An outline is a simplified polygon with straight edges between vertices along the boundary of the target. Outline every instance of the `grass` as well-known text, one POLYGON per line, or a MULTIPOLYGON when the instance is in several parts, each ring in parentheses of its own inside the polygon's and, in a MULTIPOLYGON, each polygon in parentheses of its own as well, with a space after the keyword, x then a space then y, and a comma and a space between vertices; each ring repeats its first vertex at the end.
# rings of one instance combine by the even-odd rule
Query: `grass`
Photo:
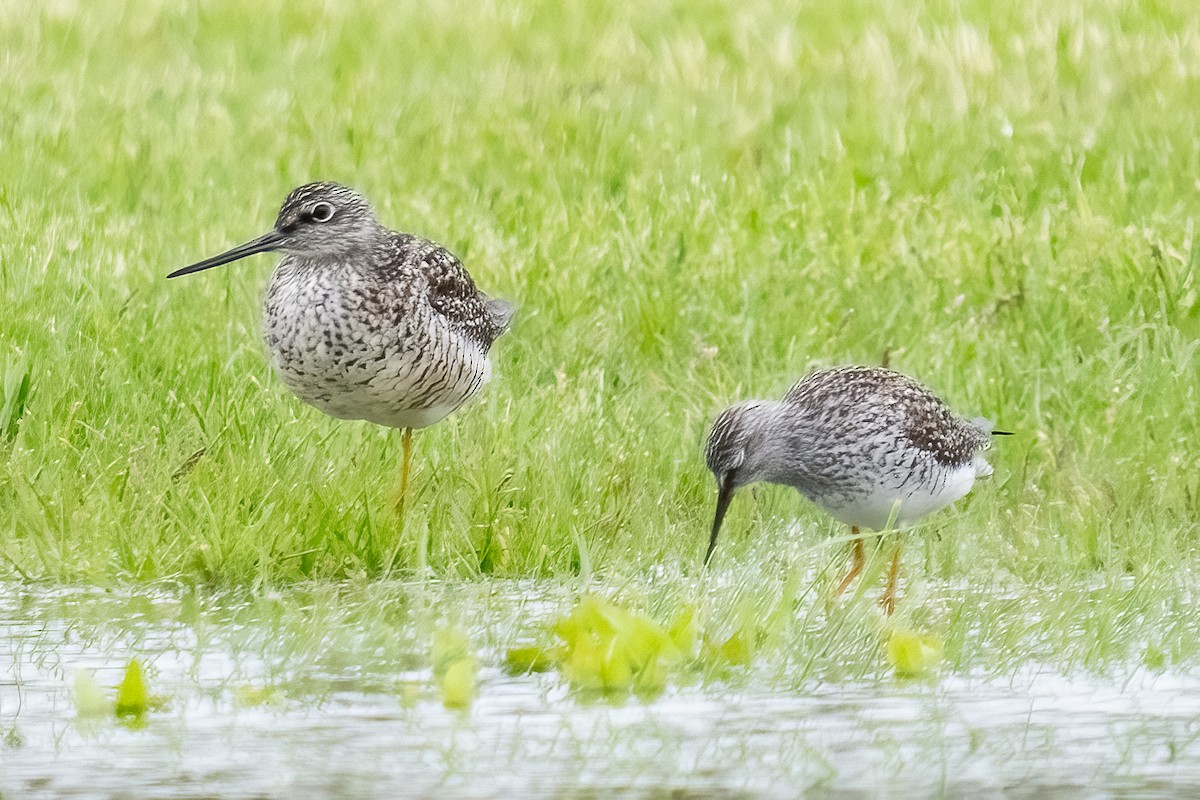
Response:
MULTIPOLYGON (((699 451, 707 422, 732 400, 776 396, 813 365, 888 362, 933 386, 957 408, 1017 432, 994 450, 997 478, 910 538, 906 565, 916 609, 948 626, 948 654, 980 624, 1025 643, 1090 629, 1074 655, 1088 664, 1135 651, 1152 618, 1165 641, 1184 616, 1200 531, 1200 307, 1198 278, 1200 24, 1185 1, 1072 3, 999 9, 986 2, 837 3, 364 3, 323 8, 219 1, 191 7, 137 1, 8 9, 0 23, 0 487, 0 572, 29 581, 260 587, 384 576, 393 549, 400 576, 630 579, 668 571, 682 594, 703 592, 699 569, 715 492, 699 451), (294 400, 270 373, 258 338, 258 296, 270 266, 266 257, 170 284, 166 272, 265 231, 289 188, 321 177, 361 187, 389 225, 438 239, 462 257, 482 288, 520 304, 516 326, 495 348, 496 377, 480 402, 416 437, 413 510, 403 531, 386 503, 400 473, 397 433, 329 419, 294 400), (968 616, 972 606, 921 609, 924 581, 1002 587, 1013 609, 1042 608, 1035 631, 968 616)), ((756 603, 770 603, 785 574, 822 568, 841 553, 838 528, 788 490, 764 486, 734 502, 716 569, 756 603)))

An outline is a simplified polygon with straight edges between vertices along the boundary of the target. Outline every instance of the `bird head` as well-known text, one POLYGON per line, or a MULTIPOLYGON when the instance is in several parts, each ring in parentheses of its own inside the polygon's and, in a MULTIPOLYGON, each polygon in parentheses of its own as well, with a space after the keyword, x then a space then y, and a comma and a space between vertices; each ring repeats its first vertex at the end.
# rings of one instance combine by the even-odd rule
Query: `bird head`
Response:
POLYGON ((317 182, 298 187, 289 194, 279 211, 274 228, 264 235, 217 255, 178 270, 166 277, 171 278, 200 271, 232 262, 258 253, 276 251, 304 258, 347 258, 368 247, 378 235, 380 226, 369 203, 358 193, 340 184, 329 182, 317 182))
POLYGON ((726 409, 716 418, 709 433, 705 450, 706 461, 716 480, 718 488, 717 505, 709 544, 705 559, 706 564, 711 557, 723 519, 736 489, 759 480, 758 460, 755 456, 755 444, 761 434, 768 404, 761 401, 747 401, 726 409))

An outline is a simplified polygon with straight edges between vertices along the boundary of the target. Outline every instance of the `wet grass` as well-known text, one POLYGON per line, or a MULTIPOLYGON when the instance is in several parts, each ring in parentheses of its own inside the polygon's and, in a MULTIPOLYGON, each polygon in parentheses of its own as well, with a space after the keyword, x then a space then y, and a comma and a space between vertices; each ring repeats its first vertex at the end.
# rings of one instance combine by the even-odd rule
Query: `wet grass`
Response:
MULTIPOLYGON (((295 702, 319 706, 340 689, 436 702, 439 639, 458 636, 488 676, 474 698, 485 703, 502 670, 522 678, 505 654, 514 647, 548 648, 559 642, 553 628, 575 609, 580 588, 556 582, 483 581, 447 584, 432 582, 305 585, 274 593, 142 590, 112 593, 34 590, 6 603, 4 648, 14 664, 33 664, 45 673, 69 679, 72 669, 102 657, 121 669, 132 656, 147 664, 150 685, 169 700, 173 690, 159 682, 160 663, 196 682, 220 676, 223 700, 244 697, 247 689, 268 689, 295 702), (20 628, 24 616, 44 622, 20 628)), ((1053 595, 1008 597, 992 587, 925 586, 919 610, 903 611, 897 624, 945 633, 946 664, 914 683, 934 686, 937 676, 1004 680, 1031 668, 1052 675, 1083 673, 1102 683, 1134 674, 1182 673, 1197 657, 1200 628, 1189 597, 1162 604, 1160 589, 1130 584, 1118 587, 1070 587, 1053 595)), ((797 589, 805 581, 765 579, 771 602, 728 581, 689 591, 677 579, 631 583, 597 593, 620 607, 645 609, 646 616, 667 623, 682 608, 693 610, 696 641, 670 669, 669 684, 640 698, 650 700, 693 688, 716 694, 743 691, 811 690, 814 686, 906 686, 915 680, 896 673, 883 654, 886 630, 868 604, 808 604, 797 589), (731 658, 709 646, 743 630, 749 633, 747 659, 731 658)), ((596 691, 575 683, 567 672, 551 669, 545 679, 524 677, 544 690, 553 687, 584 704, 598 700, 619 705, 638 696, 634 691, 596 691)))
POLYGON ((714 492, 699 451, 707 420, 736 398, 777 395, 812 365, 886 361, 926 381, 959 408, 1018 432, 995 449, 996 478, 909 538, 904 614, 944 636, 952 670, 1038 659, 1084 665, 1124 664, 1152 645, 1178 663, 1196 663, 1187 576, 1196 574, 1200 508, 1197 192, 1200 156, 1195 100, 1200 28, 1185 2, 1069 4, 998 9, 985 2, 890 4, 803 4, 370 4, 313 9, 218 2, 183 9, 150 1, 18 10, 0 16, 0 225, 0 571, 23 581, 267 589, 300 581, 361 581, 390 576, 533 578, 618 591, 665 574, 657 594, 634 592, 630 604, 667 613, 680 603, 712 603, 712 625, 754 612, 783 618, 769 664, 793 681, 880 669, 872 588, 829 626, 821 595, 840 566, 842 532, 789 491, 765 486, 735 501, 713 576, 699 574, 714 492), (387 501, 398 477, 399 437, 382 429, 330 420, 292 399, 269 372, 258 336, 258 295, 270 266, 264 258, 168 285, 166 272, 265 230, 290 187, 317 177, 355 184, 377 203, 385 223, 442 241, 463 258, 482 287, 521 306, 516 326, 496 347, 497 375, 481 402, 417 437, 414 511, 401 531, 387 501), (931 587, 989 587, 1002 599, 984 601, 931 587))

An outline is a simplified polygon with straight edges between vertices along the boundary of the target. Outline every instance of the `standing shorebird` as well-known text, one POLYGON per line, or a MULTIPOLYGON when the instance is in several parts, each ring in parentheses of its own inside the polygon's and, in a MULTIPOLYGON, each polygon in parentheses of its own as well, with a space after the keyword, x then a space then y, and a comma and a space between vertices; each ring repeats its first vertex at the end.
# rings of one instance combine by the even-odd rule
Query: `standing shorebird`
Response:
POLYGON ((435 242, 384 228, 363 196, 338 183, 318 182, 295 188, 284 201, 272 231, 231 250, 171 273, 168 278, 194 273, 265 251, 284 254, 272 275, 264 298, 263 333, 275 371, 299 399, 336 418, 364 420, 403 430, 403 456, 398 504, 402 522, 411 464, 412 430, 432 425, 459 408, 479 391, 490 375, 489 348, 508 327, 514 306, 480 292, 459 259, 435 242))
MULTIPOLYGON (((991 474, 991 468, 979 453, 990 446, 993 432, 987 420, 968 421, 956 415, 942 400, 916 381, 886 368, 844 367, 813 372, 792 387, 780 402, 751 400, 725 409, 714 422, 706 446, 706 460, 718 483, 717 506, 705 562, 711 557, 724 515, 737 488, 760 480, 792 487, 835 518, 851 526, 854 539, 851 569, 833 592, 836 598, 864 568, 865 558, 859 527, 879 531, 891 525, 902 527, 967 495, 977 478, 991 474)), ((897 542, 881 604, 889 615, 894 611, 901 550, 897 542)))

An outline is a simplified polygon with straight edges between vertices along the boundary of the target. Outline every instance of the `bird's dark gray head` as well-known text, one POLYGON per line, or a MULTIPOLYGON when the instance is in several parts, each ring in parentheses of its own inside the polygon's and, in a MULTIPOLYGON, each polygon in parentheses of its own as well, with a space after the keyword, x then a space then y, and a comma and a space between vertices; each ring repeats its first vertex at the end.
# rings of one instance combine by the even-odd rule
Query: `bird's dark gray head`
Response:
POLYGON ((719 414, 710 429, 705 450, 706 462, 720 486, 730 481, 734 489, 758 479, 753 473, 756 459, 751 458, 755 442, 759 437, 764 419, 764 412, 769 404, 762 401, 746 401, 726 409, 719 414))
POLYGON ((221 265, 262 252, 276 251, 307 259, 349 260, 359 253, 370 248, 380 235, 382 229, 369 203, 358 193, 340 184, 331 182, 315 182, 295 188, 285 200, 278 214, 274 228, 266 234, 223 253, 171 273, 168 278, 189 274, 221 265))
POLYGON ((747 401, 725 409, 714 422, 708 436, 705 451, 707 466, 714 475, 718 486, 718 501, 708 549, 705 558, 705 564, 711 557, 721 524, 735 490, 742 486, 760 480, 758 445, 769 416, 769 409, 773 404, 760 401, 747 401))
POLYGON ((274 249, 302 257, 334 257, 370 247, 379 235, 380 226, 370 205, 360 194, 340 184, 329 182, 318 182, 304 185, 293 190, 284 201, 276 220, 275 229, 287 237, 274 249))

